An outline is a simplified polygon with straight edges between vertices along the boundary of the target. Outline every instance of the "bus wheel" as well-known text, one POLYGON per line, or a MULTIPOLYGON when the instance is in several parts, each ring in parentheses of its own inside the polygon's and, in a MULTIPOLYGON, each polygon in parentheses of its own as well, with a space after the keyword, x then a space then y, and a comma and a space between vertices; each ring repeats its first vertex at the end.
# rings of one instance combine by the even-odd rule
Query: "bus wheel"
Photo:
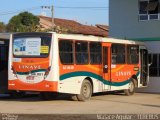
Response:
POLYGON ((57 98, 58 97, 58 93, 50 92, 41 92, 40 94, 40 98, 44 100, 53 100, 57 98))
POLYGON ((81 87, 81 91, 80 94, 77 95, 77 99, 80 101, 86 101, 90 100, 90 99, 92 95, 92 86, 90 82, 91 81, 85 80, 84 80, 81 87))
POLYGON ((133 81, 133 79, 129 84, 129 88, 125 90, 124 89, 124 93, 128 96, 133 95, 135 92, 135 85, 133 81))
POLYGON ((77 95, 71 95, 71 99, 74 101, 77 101, 78 100, 77 95))

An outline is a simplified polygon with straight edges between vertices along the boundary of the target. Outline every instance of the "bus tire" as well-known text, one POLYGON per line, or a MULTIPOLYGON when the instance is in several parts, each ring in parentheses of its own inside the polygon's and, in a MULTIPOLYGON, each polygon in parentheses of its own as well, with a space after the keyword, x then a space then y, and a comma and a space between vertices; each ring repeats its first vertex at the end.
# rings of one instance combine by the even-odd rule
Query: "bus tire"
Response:
POLYGON ((53 100, 57 98, 58 97, 58 93, 50 92, 41 92, 40 94, 40 98, 43 100, 53 100))
POLYGON ((92 85, 89 80, 84 80, 82 84, 80 94, 77 95, 77 99, 80 101, 86 101, 90 100, 90 99, 92 95, 92 85))
POLYGON ((77 95, 71 95, 71 99, 74 101, 78 101, 77 95))
POLYGON ((125 90, 124 91, 125 95, 129 96, 134 94, 135 92, 135 84, 133 80, 129 83, 129 88, 125 90))

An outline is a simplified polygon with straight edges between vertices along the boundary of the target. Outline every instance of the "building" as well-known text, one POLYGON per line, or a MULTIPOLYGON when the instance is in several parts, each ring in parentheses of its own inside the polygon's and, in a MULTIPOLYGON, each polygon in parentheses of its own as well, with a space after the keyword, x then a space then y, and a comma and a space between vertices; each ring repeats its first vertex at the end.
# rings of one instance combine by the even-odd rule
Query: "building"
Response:
MULTIPOLYGON (((63 32, 66 31, 68 33, 81 34, 88 35, 92 35, 106 37, 108 36, 108 26, 104 25, 100 25, 98 24, 95 26, 84 25, 77 22, 73 20, 69 20, 57 18, 54 18, 54 23, 55 27, 61 30, 63 30, 63 32)), ((42 30, 44 30, 52 28, 52 18, 44 16, 39 16, 40 20, 40 26, 42 30)))
POLYGON ((109 36, 124 39, 140 40, 145 41, 146 46, 148 47, 150 60, 152 60, 152 64, 150 67, 150 82, 148 87, 146 88, 141 89, 141 91, 148 92, 160 93, 160 0, 110 0, 109 3, 109 19, 110 17, 109 24, 110 27, 109 36))

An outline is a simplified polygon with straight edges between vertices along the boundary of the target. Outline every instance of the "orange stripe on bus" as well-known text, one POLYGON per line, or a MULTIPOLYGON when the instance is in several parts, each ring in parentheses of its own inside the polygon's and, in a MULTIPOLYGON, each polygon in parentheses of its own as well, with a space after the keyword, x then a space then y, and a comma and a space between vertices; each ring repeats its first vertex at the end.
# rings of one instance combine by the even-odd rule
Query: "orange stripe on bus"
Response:
POLYGON ((113 69, 112 67, 111 72, 113 72, 111 73, 116 72, 120 70, 126 66, 124 65, 123 65, 119 66, 120 67, 113 69))
MULTIPOLYGON (((43 62, 36 62, 30 63, 22 62, 18 62, 18 64, 33 65, 42 64, 48 64, 49 62, 50 61, 45 61, 43 62)), ((17 63, 16 61, 15 63, 17 63)))
POLYGON ((31 84, 27 83, 25 83, 17 79, 15 80, 9 80, 8 89, 11 90, 20 90, 24 91, 22 90, 31 91, 44 91, 57 92, 58 90, 58 82, 54 81, 49 81, 43 80, 42 82, 38 83, 31 84), (49 87, 46 87, 47 86, 49 87))

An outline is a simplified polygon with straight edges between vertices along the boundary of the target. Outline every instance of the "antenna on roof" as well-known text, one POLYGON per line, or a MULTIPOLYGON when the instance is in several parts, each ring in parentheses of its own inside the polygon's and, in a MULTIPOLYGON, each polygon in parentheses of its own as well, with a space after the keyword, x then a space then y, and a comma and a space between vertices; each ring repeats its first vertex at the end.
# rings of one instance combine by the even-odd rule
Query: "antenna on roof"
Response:
POLYGON ((43 16, 47 16, 47 10, 50 9, 50 6, 41 6, 42 10, 41 15, 43 16))
POLYGON ((45 12, 41 12, 41 16, 47 16, 47 13, 45 12))

